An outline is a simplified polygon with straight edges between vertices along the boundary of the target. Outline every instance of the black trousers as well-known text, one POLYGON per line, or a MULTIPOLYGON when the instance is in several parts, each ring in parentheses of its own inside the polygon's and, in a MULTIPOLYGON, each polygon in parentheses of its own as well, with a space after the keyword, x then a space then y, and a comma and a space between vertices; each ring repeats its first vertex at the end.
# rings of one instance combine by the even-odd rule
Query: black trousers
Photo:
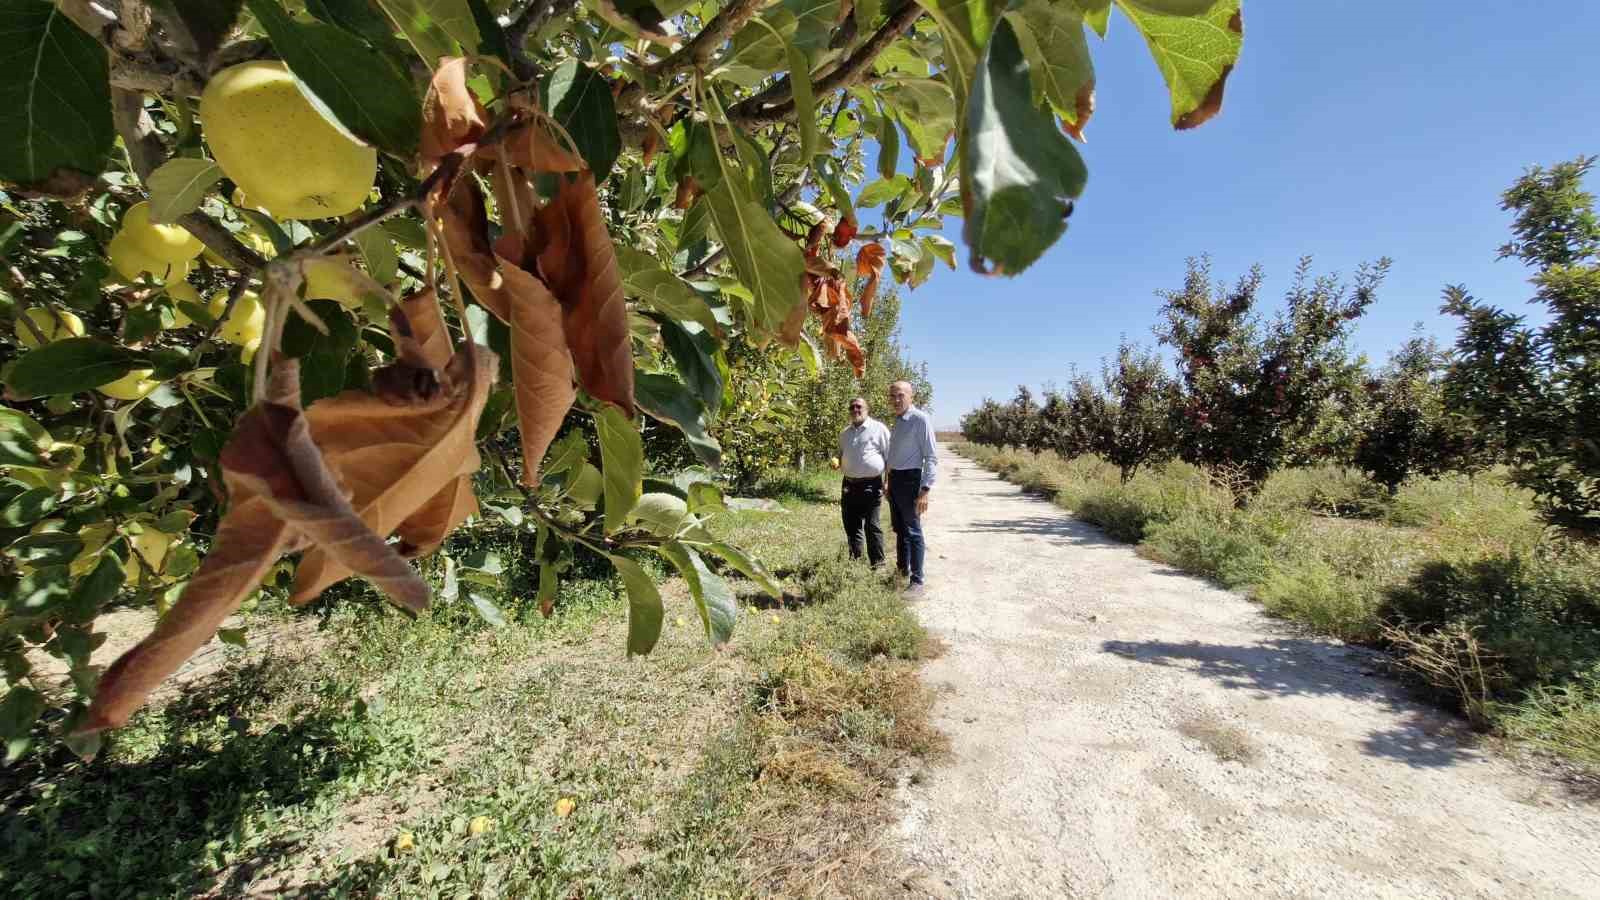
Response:
POLYGON ((841 498, 841 510, 851 558, 860 558, 863 550, 863 532, 865 536, 865 548, 870 564, 875 567, 881 565, 885 559, 879 513, 882 499, 883 485, 881 478, 852 479, 844 478, 841 498))

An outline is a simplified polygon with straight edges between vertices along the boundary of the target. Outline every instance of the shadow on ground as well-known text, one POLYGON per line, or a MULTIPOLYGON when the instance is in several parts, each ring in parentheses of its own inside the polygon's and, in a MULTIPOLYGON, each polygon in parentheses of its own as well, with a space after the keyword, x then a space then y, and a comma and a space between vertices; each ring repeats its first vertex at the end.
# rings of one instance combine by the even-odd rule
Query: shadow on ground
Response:
POLYGON ((299 848, 299 843, 253 835, 250 819, 308 805, 362 769, 380 748, 363 708, 350 703, 319 705, 320 712, 258 731, 243 716, 262 691, 265 663, 236 670, 155 713, 156 728, 132 728, 111 738, 151 746, 148 756, 130 747, 135 762, 118 762, 105 757, 84 765, 58 750, 0 771, 0 867, 14 896, 184 896, 213 890, 235 895, 259 872, 271 868, 299 848))
POLYGON ((1430 709, 1406 697, 1404 687, 1385 677, 1363 674, 1362 670, 1338 657, 1351 651, 1339 645, 1310 639, 1279 638, 1248 646, 1152 641, 1107 641, 1102 644, 1103 651, 1143 663, 1182 669, 1219 682, 1224 688, 1256 692, 1260 696, 1335 696, 1378 705, 1401 716, 1399 724, 1372 732, 1361 743, 1367 755, 1397 760, 1415 768, 1442 767, 1479 758, 1469 729, 1456 718, 1430 709))
POLYGON ((1062 546, 1083 547, 1115 547, 1130 548, 1129 544, 1110 537, 1095 525, 1063 515, 1026 516, 1004 519, 977 520, 955 530, 962 533, 1008 533, 1044 537, 1062 546))

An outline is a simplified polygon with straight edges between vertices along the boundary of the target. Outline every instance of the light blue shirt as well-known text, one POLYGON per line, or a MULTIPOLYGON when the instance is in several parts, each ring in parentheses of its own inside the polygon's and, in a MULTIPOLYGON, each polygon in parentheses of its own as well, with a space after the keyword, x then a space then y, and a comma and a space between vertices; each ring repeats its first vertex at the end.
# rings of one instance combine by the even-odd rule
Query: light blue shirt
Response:
POLYGON ((859 425, 850 425, 841 432, 839 444, 839 453, 843 475, 848 478, 867 478, 878 477, 883 474, 890 443, 889 429, 882 423, 869 417, 859 425))
POLYGON ((890 471, 921 469, 921 489, 929 490, 935 481, 937 465, 933 426, 927 414, 913 406, 894 420, 887 461, 890 471))

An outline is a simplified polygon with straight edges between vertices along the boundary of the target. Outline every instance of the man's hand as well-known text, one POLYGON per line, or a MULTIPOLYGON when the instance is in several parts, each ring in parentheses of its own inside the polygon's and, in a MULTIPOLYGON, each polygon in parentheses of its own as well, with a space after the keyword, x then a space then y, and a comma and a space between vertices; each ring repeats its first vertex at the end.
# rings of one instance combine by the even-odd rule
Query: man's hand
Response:
POLYGON ((830 468, 834 470, 839 470, 841 466, 840 458, 836 456, 831 458, 830 463, 830 468))
POLYGON ((926 514, 929 503, 929 494, 926 490, 919 494, 916 503, 916 508, 919 517, 926 514))

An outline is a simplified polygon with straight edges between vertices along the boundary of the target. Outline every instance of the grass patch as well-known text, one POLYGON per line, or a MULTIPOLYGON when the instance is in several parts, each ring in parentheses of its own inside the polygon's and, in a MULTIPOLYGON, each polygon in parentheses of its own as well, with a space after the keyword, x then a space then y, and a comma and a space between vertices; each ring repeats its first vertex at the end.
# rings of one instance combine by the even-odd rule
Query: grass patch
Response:
POLYGON ((1528 494, 1493 473, 1408 482, 1393 494, 1350 470, 1324 466, 1278 472, 1243 509, 1193 467, 1179 462, 1142 472, 1125 486, 1103 460, 1000 450, 966 444, 959 451, 1023 486, 1045 490, 1061 505, 1120 539, 1139 542, 1141 553, 1249 594, 1272 613, 1340 638, 1385 647, 1425 686, 1480 725, 1591 765, 1600 759, 1600 694, 1594 673, 1600 670, 1600 549, 1543 528, 1528 494))
POLYGON ((643 660, 624 657, 625 607, 612 581, 580 576, 563 582, 557 614, 547 621, 511 595, 502 599, 510 624, 495 629, 459 603, 410 622, 362 593, 310 614, 260 613, 251 623, 252 648, 171 703, 143 712, 88 766, 52 752, 0 771, 0 896, 263 894, 326 896, 736 896, 756 894, 892 893, 903 865, 880 841, 895 773, 939 748, 915 665, 928 640, 900 600, 874 575, 837 556, 837 478, 808 471, 767 488, 785 512, 738 512, 716 526, 784 572, 792 601, 775 610, 755 608, 753 585, 736 582, 743 608, 733 643, 719 653, 706 645, 682 584, 666 583, 667 626, 656 652, 643 660), (298 640, 313 622, 316 641, 298 640))
POLYGON ((1209 718, 1187 720, 1180 723, 1177 730, 1186 737, 1198 741, 1220 761, 1250 764, 1255 758, 1255 749, 1243 731, 1234 726, 1209 718))

